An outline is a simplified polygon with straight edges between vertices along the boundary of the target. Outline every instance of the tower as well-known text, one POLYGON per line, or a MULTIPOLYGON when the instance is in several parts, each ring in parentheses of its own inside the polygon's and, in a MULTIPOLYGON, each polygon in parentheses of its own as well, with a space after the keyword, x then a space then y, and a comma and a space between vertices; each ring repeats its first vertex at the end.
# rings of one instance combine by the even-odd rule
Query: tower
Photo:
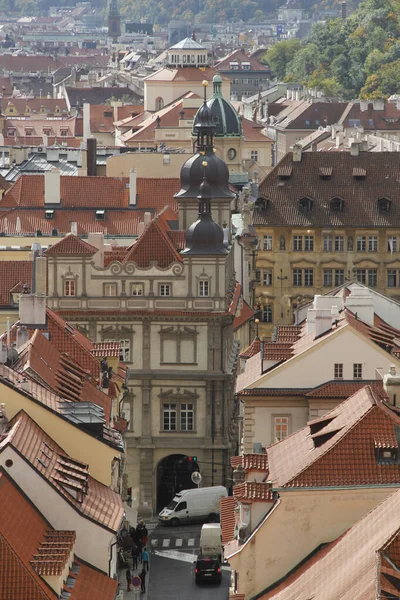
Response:
POLYGON ((121 17, 119 11, 118 4, 117 0, 110 0, 108 16, 108 36, 112 38, 112 41, 115 43, 121 35, 121 17))

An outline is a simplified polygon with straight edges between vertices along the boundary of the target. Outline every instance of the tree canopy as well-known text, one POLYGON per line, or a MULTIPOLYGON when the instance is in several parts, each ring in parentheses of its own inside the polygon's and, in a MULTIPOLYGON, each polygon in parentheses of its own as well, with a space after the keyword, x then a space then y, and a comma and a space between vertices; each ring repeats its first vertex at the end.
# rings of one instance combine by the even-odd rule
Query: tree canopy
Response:
POLYGON ((363 0, 356 11, 345 20, 338 18, 314 25, 308 38, 301 42, 294 40, 286 40, 278 43, 268 50, 263 58, 277 78, 290 82, 300 83, 308 87, 320 89, 328 95, 342 94, 346 99, 357 98, 385 98, 400 91, 400 27, 398 15, 400 15, 400 0, 363 0))

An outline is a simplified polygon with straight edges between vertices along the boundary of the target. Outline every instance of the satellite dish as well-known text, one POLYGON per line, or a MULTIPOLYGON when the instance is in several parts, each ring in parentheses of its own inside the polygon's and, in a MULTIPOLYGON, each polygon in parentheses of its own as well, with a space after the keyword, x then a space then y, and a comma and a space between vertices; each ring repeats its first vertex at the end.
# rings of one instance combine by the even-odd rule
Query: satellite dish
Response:
POLYGON ((192 473, 191 478, 192 482, 198 485, 200 484, 202 480, 202 476, 201 476, 200 472, 196 471, 192 473))

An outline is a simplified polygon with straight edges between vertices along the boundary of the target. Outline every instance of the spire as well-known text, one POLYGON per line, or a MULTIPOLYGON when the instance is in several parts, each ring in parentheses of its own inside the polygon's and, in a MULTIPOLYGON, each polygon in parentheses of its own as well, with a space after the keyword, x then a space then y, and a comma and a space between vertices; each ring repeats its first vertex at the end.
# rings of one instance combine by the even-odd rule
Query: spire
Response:
POLYGON ((207 216, 211 218, 211 208, 212 192, 211 187, 207 180, 206 175, 206 169, 208 165, 207 161, 203 161, 202 164, 204 171, 203 180, 199 187, 199 193, 197 197, 198 201, 198 215, 200 219, 203 216, 207 216))
POLYGON ((202 106, 197 113, 195 129, 197 137, 196 146, 197 144, 197 152, 213 151, 213 139, 214 125, 211 112, 207 104, 207 91, 208 81, 204 80, 202 84, 204 88, 204 97, 202 106))

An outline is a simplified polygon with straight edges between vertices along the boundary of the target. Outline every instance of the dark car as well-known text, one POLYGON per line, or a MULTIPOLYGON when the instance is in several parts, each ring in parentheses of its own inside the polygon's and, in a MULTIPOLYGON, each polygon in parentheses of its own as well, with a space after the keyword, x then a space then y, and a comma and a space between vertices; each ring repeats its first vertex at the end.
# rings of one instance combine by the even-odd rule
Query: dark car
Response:
POLYGON ((195 580, 196 584, 206 581, 221 583, 222 578, 221 565, 220 561, 218 556, 198 556, 197 560, 195 564, 195 580))

